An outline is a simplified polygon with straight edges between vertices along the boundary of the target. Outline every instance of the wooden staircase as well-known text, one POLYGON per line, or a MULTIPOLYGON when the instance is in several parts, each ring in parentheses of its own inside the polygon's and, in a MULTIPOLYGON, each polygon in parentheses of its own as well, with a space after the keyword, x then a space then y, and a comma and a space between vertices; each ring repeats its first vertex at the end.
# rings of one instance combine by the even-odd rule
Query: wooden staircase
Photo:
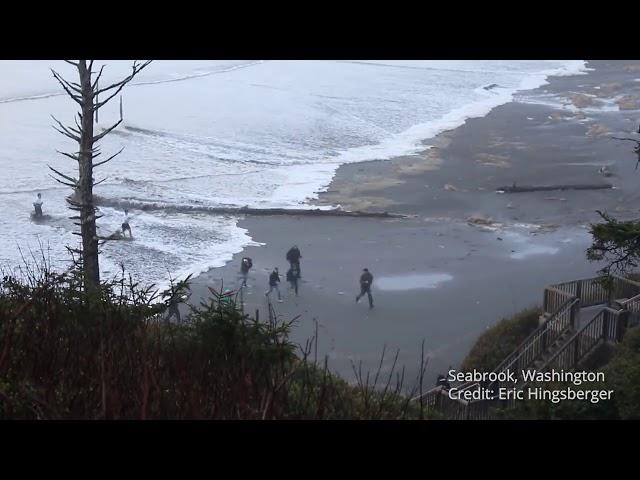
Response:
MULTIPOLYGON (((619 343, 626 330, 640 321, 640 283, 621 276, 611 276, 606 284, 603 277, 576 280, 546 287, 544 292, 543 309, 539 326, 508 356, 492 371, 496 374, 509 371, 513 371, 517 379, 516 388, 523 389, 527 383, 522 377, 522 371, 535 370, 542 373, 551 370, 571 370, 576 368, 585 360, 603 343, 619 343), (585 320, 587 312, 594 316, 585 320)), ((514 383, 502 385, 498 381, 488 382, 473 382, 451 385, 449 389, 439 386, 414 399, 426 407, 438 412, 446 419, 494 419, 497 408, 507 408, 515 405, 515 400, 500 400, 496 397, 484 400, 467 401, 450 397, 449 391, 453 389, 464 390, 488 389, 496 393, 500 387, 514 388, 514 383)))

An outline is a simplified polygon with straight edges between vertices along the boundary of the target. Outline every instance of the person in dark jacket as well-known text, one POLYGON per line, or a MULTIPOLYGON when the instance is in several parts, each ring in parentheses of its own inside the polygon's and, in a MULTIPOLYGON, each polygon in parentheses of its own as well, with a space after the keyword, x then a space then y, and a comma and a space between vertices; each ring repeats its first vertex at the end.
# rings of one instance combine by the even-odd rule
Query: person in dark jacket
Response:
POLYGON ((299 249, 296 244, 287 252, 286 257, 287 260, 290 264, 292 269, 296 272, 297 278, 300 278, 300 262, 301 254, 299 249))
POLYGON ((291 284, 291 288, 295 291, 296 296, 298 296, 298 277, 293 267, 287 271, 286 278, 286 280, 291 284))
POLYGON ((363 268, 363 273, 360 278, 360 284, 361 290, 360 294, 356 298, 356 303, 358 303, 361 297, 367 294, 370 308, 373 308, 373 301, 371 293, 371 288, 373 280, 373 275, 369 272, 367 268, 363 268))
POLYGON ((243 257, 241 263, 241 274, 243 279, 242 286, 247 286, 247 282, 249 270, 252 268, 252 259, 248 257, 243 257))
POLYGON ((127 209, 124 210, 124 215, 123 222, 121 226, 123 237, 124 237, 126 232, 128 231, 129 233, 129 237, 132 238, 132 233, 131 228, 129 223, 130 221, 130 217, 127 209))
POLYGON ((268 298, 270 294, 275 288, 278 294, 278 301, 282 303, 281 294, 279 289, 280 275, 276 266, 269 277, 269 290, 265 294, 268 298))
POLYGON ((35 212, 35 213, 34 217, 39 218, 43 217, 42 206, 43 202, 41 193, 38 193, 35 201, 33 204, 35 212))

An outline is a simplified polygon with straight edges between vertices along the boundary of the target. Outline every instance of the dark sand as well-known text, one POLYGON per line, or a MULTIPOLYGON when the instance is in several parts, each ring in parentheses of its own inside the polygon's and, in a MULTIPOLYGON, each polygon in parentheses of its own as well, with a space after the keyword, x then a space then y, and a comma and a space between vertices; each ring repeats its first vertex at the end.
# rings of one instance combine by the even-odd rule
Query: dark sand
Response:
POLYGON ((315 332, 314 319, 319 323, 319 353, 328 355, 330 368, 349 381, 354 381, 351 363, 362 361, 363 369, 375 370, 385 344, 388 352, 384 370, 388 372, 394 352, 400 350, 398 365, 405 365, 409 384, 417 375, 422 340, 430 359, 427 374, 429 384, 449 366, 457 366, 480 333, 500 319, 525 308, 541 304, 544 285, 594 275, 599 266, 587 262, 584 252, 589 244, 588 223, 597 219, 595 209, 604 209, 624 218, 638 215, 640 172, 636 172, 632 143, 610 140, 610 134, 628 136, 639 128, 640 110, 606 111, 617 99, 624 108, 636 108, 633 98, 640 98, 640 62, 593 62, 588 65, 595 70, 586 75, 552 78, 547 86, 518 95, 525 98, 561 94, 583 108, 570 111, 556 107, 515 101, 494 109, 488 116, 467 121, 463 126, 424 142, 435 146, 420 155, 341 166, 327 192, 316 203, 341 205, 345 208, 404 213, 413 217, 400 220, 291 217, 244 218, 239 223, 262 247, 249 247, 224 267, 211 270, 195 279, 193 301, 207 294, 206 286, 236 288, 240 257, 248 255, 255 261, 245 299, 246 310, 266 312, 267 275, 275 265, 280 269, 284 302, 274 304, 279 315, 288 320, 300 314, 292 338, 301 344, 315 332), (527 185, 613 183, 615 190, 539 192, 497 195, 496 187, 514 184, 527 185), (302 281, 298 299, 287 289, 285 252, 294 242, 302 249, 302 281), (368 267, 374 275, 374 309, 369 311, 366 298, 355 304, 361 268, 368 267), (491 226, 471 225, 465 220, 474 215, 493 219, 491 226), (606 178, 597 170, 605 164, 614 174, 606 178))

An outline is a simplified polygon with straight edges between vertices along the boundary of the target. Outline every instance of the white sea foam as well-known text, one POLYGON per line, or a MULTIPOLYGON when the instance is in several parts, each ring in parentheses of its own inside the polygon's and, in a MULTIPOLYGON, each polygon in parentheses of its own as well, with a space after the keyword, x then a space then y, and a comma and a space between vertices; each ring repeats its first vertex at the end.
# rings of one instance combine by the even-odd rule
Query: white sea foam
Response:
MULTIPOLYGON (((247 232, 237 227, 235 217, 206 214, 208 207, 233 206, 303 208, 328 186, 340 164, 414 154, 428 147, 428 140, 445 130, 456 128, 470 118, 485 116, 492 108, 510 101, 516 92, 544 85, 549 75, 571 75, 586 71, 583 61, 381 61, 377 62, 281 61, 159 61, 152 64, 124 92, 124 124, 102 142, 105 155, 125 146, 123 154, 96 172, 96 180, 108 179, 95 189, 98 196, 132 205, 153 204, 168 208, 140 213, 132 208, 134 242, 110 242, 105 246, 101 264, 106 276, 117 274, 119 261, 144 280, 166 284, 169 272, 177 277, 223 264, 252 241, 247 232)), ((50 245, 55 262, 66 261, 65 245, 77 242, 64 198, 69 192, 49 178, 48 165, 73 175, 73 162, 55 154, 55 149, 74 151, 77 147, 51 129, 50 113, 69 123, 76 105, 63 95, 48 69, 50 65, 69 77, 73 70, 62 62, 0 62, 0 203, 0 264, 18 264, 17 246, 37 248, 38 242, 50 245), (38 190, 43 192, 45 212, 53 216, 50 222, 39 226, 28 221, 32 200, 38 190)), ((104 207, 99 222, 101 232, 108 234, 119 228, 123 213, 104 207)), ((130 63, 116 60, 105 69, 104 84, 130 71, 130 63)), ((119 117, 116 101, 101 111, 100 126, 104 128, 119 117)))

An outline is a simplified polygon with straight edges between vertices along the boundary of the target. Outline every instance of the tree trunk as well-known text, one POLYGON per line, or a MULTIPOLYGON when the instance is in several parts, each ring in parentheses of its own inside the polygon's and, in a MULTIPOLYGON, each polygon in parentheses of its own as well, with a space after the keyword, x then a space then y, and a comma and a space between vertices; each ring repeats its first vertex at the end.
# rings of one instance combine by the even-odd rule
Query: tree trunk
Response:
POLYGON ((80 76, 80 82, 82 93, 82 124, 80 140, 78 192, 80 207, 80 216, 82 243, 83 243, 82 256, 85 287, 88 291, 94 290, 99 286, 100 278, 98 256, 98 241, 96 227, 95 209, 93 199, 93 123, 94 119, 93 104, 93 92, 91 84, 91 73, 87 68, 86 60, 80 60, 78 68, 80 76))

